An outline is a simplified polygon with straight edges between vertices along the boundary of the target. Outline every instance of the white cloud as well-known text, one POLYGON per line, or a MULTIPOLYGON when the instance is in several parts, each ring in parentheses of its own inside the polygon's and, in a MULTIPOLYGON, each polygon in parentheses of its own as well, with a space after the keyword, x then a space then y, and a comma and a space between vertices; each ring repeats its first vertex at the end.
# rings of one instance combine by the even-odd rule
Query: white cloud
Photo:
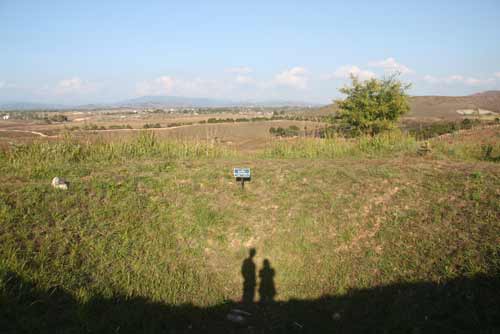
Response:
POLYGON ((238 75, 236 78, 236 82, 240 84, 254 84, 256 80, 251 77, 243 75, 238 75))
POLYGON ((469 78, 463 78, 462 80, 465 84, 470 85, 479 85, 491 82, 493 80, 489 79, 485 79, 469 78))
POLYGON ((167 76, 161 76, 151 81, 147 81, 141 82, 136 85, 136 92, 140 95, 165 95, 169 94, 172 90, 175 84, 174 78, 167 76))
POLYGON ((15 84, 4 81, 0 81, 0 89, 5 88, 3 89, 15 88, 19 87, 15 84))
POLYGON ((480 79, 472 77, 465 77, 461 75, 456 74, 444 77, 438 77, 430 75, 425 75, 422 80, 432 84, 463 84, 473 86, 481 85, 491 83, 495 80, 491 78, 485 79, 480 79))
POLYGON ((347 65, 339 67, 336 71, 335 71, 333 75, 325 77, 328 79, 333 78, 344 79, 348 79, 352 75, 356 77, 361 80, 365 80, 370 79, 376 77, 375 73, 372 72, 367 70, 363 70, 358 67, 359 66, 351 65, 347 65))
POLYGON ((74 78, 63 79, 57 83, 54 89, 54 93, 58 95, 75 94, 81 94, 88 93, 94 90, 94 86, 91 84, 82 80, 78 77, 72 77, 74 78))
POLYGON ((174 92, 179 95, 194 96, 220 96, 220 91, 224 85, 216 80, 209 79, 205 79, 198 77, 193 79, 185 80, 176 79, 173 89, 174 92))
POLYGON ((163 89, 163 90, 167 91, 167 92, 171 90, 174 85, 174 79, 171 77, 167 76, 163 76, 156 79, 156 83, 162 87, 163 89))
POLYGON ((500 72, 496 72, 495 74, 494 72, 494 76, 497 78, 500 78, 500 72))
POLYGON ((245 66, 240 66, 242 67, 237 67, 227 68, 225 71, 229 73, 244 74, 248 74, 253 72, 253 69, 249 67, 245 66))
POLYGON ((431 75, 425 75, 423 78, 423 80, 429 83, 437 83, 439 80, 440 79, 436 77, 431 75))
POLYGON ((411 74, 416 72, 405 65, 402 64, 397 62, 393 57, 391 57, 387 58, 387 59, 379 61, 374 61, 369 63, 369 66, 378 68, 382 68, 387 72, 392 72, 390 73, 398 72, 402 74, 411 74))
POLYGON ((199 77, 188 79, 182 79, 164 75, 152 80, 140 82, 136 84, 136 94, 140 96, 149 95, 164 95, 187 96, 194 97, 221 96, 227 87, 227 83, 222 83, 218 81, 203 79, 199 77))
POLYGON ((305 68, 301 67, 294 67, 284 71, 280 73, 275 76, 274 81, 277 84, 291 87, 299 89, 303 89, 307 88, 308 78, 308 72, 305 68))

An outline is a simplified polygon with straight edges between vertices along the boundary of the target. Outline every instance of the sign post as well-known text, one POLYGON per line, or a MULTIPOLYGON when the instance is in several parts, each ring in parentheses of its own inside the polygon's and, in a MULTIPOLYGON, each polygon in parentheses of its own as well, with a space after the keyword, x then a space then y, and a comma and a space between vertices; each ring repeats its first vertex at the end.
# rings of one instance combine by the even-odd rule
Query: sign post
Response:
POLYGON ((233 168, 233 174, 237 182, 241 182, 241 186, 243 190, 245 181, 250 181, 251 179, 251 172, 250 168, 233 168))

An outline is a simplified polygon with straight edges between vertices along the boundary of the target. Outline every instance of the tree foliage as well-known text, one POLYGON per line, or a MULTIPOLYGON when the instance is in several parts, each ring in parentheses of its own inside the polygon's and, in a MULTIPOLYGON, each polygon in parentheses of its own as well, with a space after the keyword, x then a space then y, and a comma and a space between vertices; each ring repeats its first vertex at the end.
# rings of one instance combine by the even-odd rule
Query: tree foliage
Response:
POLYGON ((407 92, 411 85, 403 83, 398 79, 398 74, 381 79, 374 78, 364 81, 360 81, 356 76, 351 76, 352 85, 341 88, 340 92, 348 96, 343 100, 336 101, 339 108, 339 116, 354 134, 369 134, 373 135, 388 129, 392 128, 399 117, 409 111, 408 97, 407 92))

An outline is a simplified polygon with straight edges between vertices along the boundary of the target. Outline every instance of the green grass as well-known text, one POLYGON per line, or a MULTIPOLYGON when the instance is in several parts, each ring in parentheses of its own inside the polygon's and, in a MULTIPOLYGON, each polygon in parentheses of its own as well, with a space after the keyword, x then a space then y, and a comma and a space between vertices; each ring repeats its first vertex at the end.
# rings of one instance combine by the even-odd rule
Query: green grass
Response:
MULTIPOLYGON (((393 287, 386 297, 375 294, 372 299, 388 305, 396 298, 392 291, 401 284, 411 300, 411 289, 426 289, 427 285, 478 277, 496 278, 500 270, 500 193, 500 176, 498 164, 477 159, 464 161, 437 156, 417 157, 417 142, 401 133, 346 142, 339 139, 327 141, 304 140, 276 146, 253 157, 244 157, 218 146, 160 141, 147 134, 131 142, 89 144, 72 142, 26 146, 3 152, 0 161, 0 291, 2 307, 4 320, 11 326, 29 331, 50 331, 37 301, 51 310, 53 304, 71 304, 60 312, 62 330, 85 331, 92 322, 103 331, 110 330, 110 324, 98 322, 100 306, 117 312, 113 319, 123 324, 140 321, 130 310, 152 310, 153 315, 142 315, 151 320, 152 332, 161 331, 155 326, 165 320, 158 312, 185 314, 174 319, 183 330, 187 330, 199 313, 216 313, 210 319, 224 318, 226 301, 239 301, 242 290, 241 264, 251 246, 257 249, 256 264, 259 270, 264 259, 268 258, 276 272, 275 281, 280 310, 297 319, 308 312, 309 302, 297 306, 292 300, 312 301, 313 310, 324 295, 339 298, 321 302, 321 312, 327 312, 330 320, 334 312, 354 313, 362 308, 365 292, 382 287, 393 287), (251 166, 253 179, 242 190, 230 175, 233 166, 251 166), (68 191, 53 190, 49 185, 53 176, 63 177, 71 183, 68 191)), ((395 330, 415 326, 417 313, 405 315, 395 307, 391 317, 375 314, 365 320, 377 329, 376 318, 395 330)), ((498 315, 499 304, 481 304, 482 299, 473 304, 498 315)), ((491 326, 489 315, 483 325, 491 326)))

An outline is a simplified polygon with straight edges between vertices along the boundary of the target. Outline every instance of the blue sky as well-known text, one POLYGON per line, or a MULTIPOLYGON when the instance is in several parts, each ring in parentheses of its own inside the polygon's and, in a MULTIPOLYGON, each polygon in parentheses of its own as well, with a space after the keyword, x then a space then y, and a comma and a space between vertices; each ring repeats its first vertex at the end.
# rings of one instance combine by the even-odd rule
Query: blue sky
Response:
POLYGON ((44 1, 0 0, 0 101, 29 101, 71 103, 108 102, 146 95, 174 95, 234 99, 290 99, 324 103, 339 97, 338 88, 346 84, 350 72, 363 78, 378 77, 394 71, 402 72, 402 79, 413 84, 411 94, 460 95, 500 88, 500 1, 354 1, 168 1, 44 1))

